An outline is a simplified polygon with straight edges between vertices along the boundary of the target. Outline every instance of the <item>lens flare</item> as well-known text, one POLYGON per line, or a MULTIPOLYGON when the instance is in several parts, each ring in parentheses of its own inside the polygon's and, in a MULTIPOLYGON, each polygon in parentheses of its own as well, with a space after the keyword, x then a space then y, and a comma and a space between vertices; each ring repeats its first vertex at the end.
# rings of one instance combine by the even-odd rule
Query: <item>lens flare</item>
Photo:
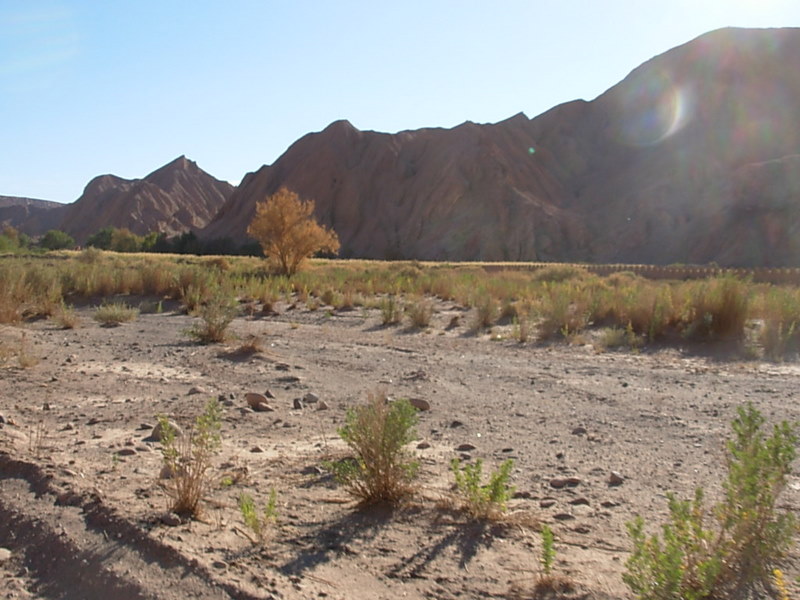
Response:
POLYGON ((623 143, 634 146, 651 146, 662 142, 682 129, 688 121, 691 113, 691 98, 687 89, 677 85, 665 74, 657 74, 643 77, 628 88, 620 99, 620 119, 616 127, 617 138, 623 143))

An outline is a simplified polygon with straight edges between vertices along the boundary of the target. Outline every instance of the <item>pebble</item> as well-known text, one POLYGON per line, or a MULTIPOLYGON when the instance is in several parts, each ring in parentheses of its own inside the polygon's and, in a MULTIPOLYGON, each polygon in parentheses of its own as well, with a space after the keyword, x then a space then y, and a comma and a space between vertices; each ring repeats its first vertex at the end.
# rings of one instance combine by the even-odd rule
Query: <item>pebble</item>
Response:
POLYGON ((130 447, 126 447, 119 450, 115 453, 119 456, 131 456, 136 454, 137 452, 134 448, 130 447))
MULTIPOLYGON (((152 430, 150 436, 153 440, 161 442, 163 437, 163 433, 160 421, 152 430)), ((172 421, 168 421, 168 423, 174 432, 176 437, 179 437, 183 435, 181 428, 177 424, 172 421)))
POLYGON ((574 487, 580 484, 581 480, 576 477, 569 477, 567 478, 555 478, 551 479, 549 483, 552 488, 559 489, 569 487, 574 487))
POLYGON ((328 410, 329 406, 325 401, 321 400, 320 400, 317 405, 317 410, 328 410))
POLYGON ((571 505, 589 505, 589 501, 587 498, 583 497, 578 497, 569 501, 570 506, 571 505))
POLYGON ((0 415, 0 424, 4 424, 8 422, 7 421, 5 417, 1 412, 0 415))
POLYGON ((298 410, 303 409, 303 404, 301 399, 299 398, 294 398, 293 401, 293 409, 297 409, 298 410))
POLYGON ((427 449, 431 447, 431 443, 424 441, 421 442, 416 445, 416 448, 422 450, 427 449))
POLYGON ((229 565, 225 562, 220 560, 216 560, 212 562, 212 566, 215 568, 220 569, 227 569, 229 565))
POLYGON ((565 513, 561 512, 563 513, 558 513, 554 515, 553 514, 553 518, 559 521, 563 521, 576 519, 575 518, 575 516, 569 513, 565 513))
POLYGON ((276 363, 275 365, 275 369, 279 371, 289 371, 290 369, 290 365, 285 363, 276 363))
POLYGON ((419 398, 410 398, 409 403, 419 411, 430 411, 431 407, 430 403, 426 400, 419 398))
POLYGON ((302 400, 303 400, 304 403, 311 404, 319 402, 319 397, 315 394, 310 392, 306 394, 305 394, 302 400))
POLYGON ((615 471, 612 471, 609 476, 608 481, 609 486, 618 486, 623 484, 625 480, 623 476, 619 473, 615 471))
POLYGON ((172 527, 179 526, 182 522, 179 516, 175 513, 169 512, 161 515, 160 520, 162 524, 172 527))
POLYGON ((252 453, 263 453, 264 451, 264 449, 260 446, 257 445, 252 447, 251 446, 250 451, 252 453))
POLYGON ((555 505, 556 501, 553 499, 544 499, 539 502, 540 507, 543 508, 549 508, 555 505))
POLYGON ((206 389, 200 386, 194 386, 188 391, 188 395, 193 395, 206 394, 208 393, 206 389))
POLYGON ((7 562, 11 558, 12 554, 10 550, 5 548, 0 548, 0 564, 7 562))
POLYGON ((303 468, 300 472, 304 475, 309 475, 318 476, 323 474, 323 471, 319 466, 310 465, 303 468))
POLYGON ((253 392, 248 392, 245 396, 245 400, 248 405, 255 410, 257 405, 261 403, 267 404, 267 397, 259 393, 253 392))
POLYGON ((574 435, 584 435, 588 432, 586 428, 582 426, 578 426, 573 429, 571 433, 574 435))
POLYGON ((456 451, 461 452, 466 452, 471 451, 476 449, 476 446, 473 445, 469 443, 464 443, 456 447, 456 451))
POLYGON ((450 423, 449 427, 452 428, 464 427, 464 423, 458 420, 454 420, 450 423))
POLYGON ((257 412, 274 412, 274 408, 265 402, 260 402, 253 406, 252 405, 252 409, 257 412))
POLYGON ((267 398, 272 399, 276 399, 276 397, 271 390, 267 389, 264 394, 267 398))

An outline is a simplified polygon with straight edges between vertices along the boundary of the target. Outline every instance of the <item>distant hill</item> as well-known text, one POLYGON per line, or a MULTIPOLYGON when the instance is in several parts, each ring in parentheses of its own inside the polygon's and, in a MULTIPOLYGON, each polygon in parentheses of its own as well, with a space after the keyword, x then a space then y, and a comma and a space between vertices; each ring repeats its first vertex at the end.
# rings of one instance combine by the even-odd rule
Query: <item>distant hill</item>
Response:
POLYGON ((60 222, 64 205, 59 203, 45 200, 18 197, 0 196, 0 225, 9 225, 30 235, 39 235, 50 229, 57 227, 60 222))
POLYGON ((800 29, 725 29, 711 32, 648 61, 595 100, 568 102, 530 120, 523 113, 497 124, 480 125, 468 122, 452 129, 424 129, 390 134, 360 131, 344 120, 298 140, 274 164, 247 175, 201 236, 243 238, 256 203, 283 185, 316 202, 318 219, 338 231, 344 256, 457 260, 558 260, 607 262, 692 263, 717 262, 722 265, 775 266, 800 265, 800 127, 800 29))
POLYGON ((235 189, 231 184, 216 179, 198 167, 196 163, 182 156, 141 179, 128 180, 112 175, 101 175, 89 182, 80 198, 73 203, 65 206, 58 228, 68 232, 81 244, 92 234, 104 227, 126 228, 140 236, 152 231, 174 235, 190 230, 199 230, 205 226, 235 189))

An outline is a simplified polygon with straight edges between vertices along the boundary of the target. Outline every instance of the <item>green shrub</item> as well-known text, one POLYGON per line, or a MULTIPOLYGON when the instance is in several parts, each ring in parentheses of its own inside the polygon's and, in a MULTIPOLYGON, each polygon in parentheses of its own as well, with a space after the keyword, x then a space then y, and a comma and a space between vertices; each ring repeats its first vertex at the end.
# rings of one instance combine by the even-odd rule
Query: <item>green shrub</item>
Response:
POLYGON ((236 298, 219 290, 197 309, 197 316, 202 320, 188 331, 189 336, 198 341, 205 344, 212 343, 220 343, 225 341, 227 328, 237 315, 239 308, 236 298))
POLYGON ((797 426, 783 422, 775 427, 770 438, 763 433, 764 418, 750 403, 740 408, 732 424, 733 438, 727 442, 728 475, 724 484, 724 498, 712 509, 705 508, 703 490, 698 488, 692 501, 682 501, 669 493, 669 522, 662 526, 661 534, 646 535, 641 516, 627 525, 633 544, 633 551, 622 579, 640 600, 733 598, 770 585, 773 569, 790 548, 797 525, 793 514, 777 511, 776 500, 786 484, 798 443, 797 426))
POLYGON ((380 300, 380 306, 379 304, 383 325, 391 325, 399 323, 402 317, 403 309, 402 302, 394 295, 390 295, 380 300))
POLYGON ((270 525, 274 524, 277 520, 277 491, 273 488, 270 493, 269 499, 265 505, 263 510, 260 514, 253 499, 249 494, 243 493, 239 496, 238 505, 245 525, 252 531, 255 536, 257 543, 262 544, 266 541, 267 533, 270 525))
POLYGON ((547 576, 551 575, 555 559, 554 535, 551 528, 545 524, 542 528, 541 532, 542 536, 542 551, 541 562, 544 575, 547 576))
POLYGON ((478 459, 473 465, 467 464, 462 467, 460 459, 454 458, 451 463, 451 469, 455 478, 456 489, 460 494, 464 509, 474 517, 482 519, 491 518, 505 511, 506 504, 513 494, 514 488, 509 485, 510 474, 513 467, 513 460, 509 459, 503 462, 497 471, 490 474, 489 483, 482 485, 482 460, 478 459))
POLYGON ((110 303, 104 304, 97 308, 93 316, 94 320, 106 327, 112 327, 120 325, 121 323, 133 321, 139 315, 139 310, 135 308, 131 307, 124 303, 110 303))
POLYGON ((206 405, 203 413, 196 418, 194 426, 186 433, 178 438, 175 430, 165 416, 159 416, 158 421, 161 431, 162 454, 164 465, 171 475, 168 485, 168 492, 172 499, 170 510, 180 515, 194 517, 199 514, 200 503, 208 486, 208 472, 212 465, 213 456, 217 453, 221 445, 221 407, 216 399, 212 399, 206 405))
POLYGON ((418 472, 419 464, 408 455, 403 446, 415 439, 416 409, 405 399, 389 403, 382 394, 371 395, 367 404, 348 411, 345 425, 337 431, 341 437, 355 453, 355 458, 328 464, 338 481, 347 488, 349 492, 364 503, 385 502, 396 502, 412 493, 412 483, 418 472))

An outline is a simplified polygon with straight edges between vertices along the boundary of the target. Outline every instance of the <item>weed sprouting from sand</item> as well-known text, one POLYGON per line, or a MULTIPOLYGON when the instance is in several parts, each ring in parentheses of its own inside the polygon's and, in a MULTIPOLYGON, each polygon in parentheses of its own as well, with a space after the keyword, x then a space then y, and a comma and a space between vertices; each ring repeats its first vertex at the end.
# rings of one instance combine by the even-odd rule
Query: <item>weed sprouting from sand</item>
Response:
POLYGON ((489 519, 497 516, 505 511, 507 503, 514 493, 514 487, 509 484, 510 476, 514 462, 511 458, 503 462, 498 469, 490 474, 488 483, 482 485, 482 460, 478 459, 475 463, 462 465, 460 459, 456 458, 451 461, 451 470, 454 476, 456 488, 464 509, 473 517, 479 519, 489 519))
POLYGON ((117 302, 105 303, 96 309, 93 318, 104 327, 114 327, 126 322, 134 321, 139 313, 139 309, 131 307, 124 303, 117 302))
POLYGON ((248 529, 254 533, 256 543, 262 544, 266 541, 270 527, 277 521, 277 491, 272 487, 268 500, 260 512, 255 502, 249 494, 242 492, 238 499, 238 506, 244 522, 248 529))
POLYGON ((158 420, 161 431, 161 438, 163 462, 172 476, 167 482, 167 489, 171 499, 170 510, 179 515, 195 517, 200 513, 200 503, 208 487, 208 473, 212 466, 212 459, 221 447, 221 405, 214 399, 207 403, 203 413, 197 417, 192 428, 182 436, 178 436, 176 431, 165 416, 159 416, 158 420))

